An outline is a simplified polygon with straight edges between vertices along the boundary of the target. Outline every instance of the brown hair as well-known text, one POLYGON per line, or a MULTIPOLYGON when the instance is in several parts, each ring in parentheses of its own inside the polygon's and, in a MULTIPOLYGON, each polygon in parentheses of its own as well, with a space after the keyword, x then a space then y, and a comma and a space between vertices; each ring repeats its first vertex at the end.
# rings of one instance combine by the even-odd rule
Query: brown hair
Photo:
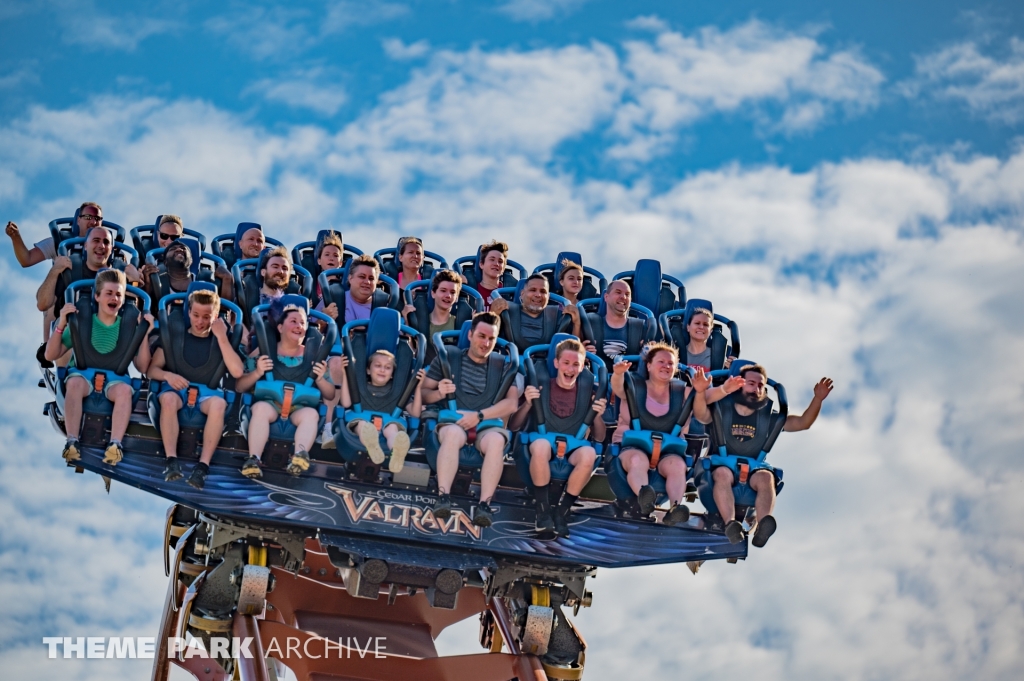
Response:
POLYGON ((92 207, 96 209, 98 215, 102 215, 102 209, 98 203, 92 202, 85 202, 81 204, 78 210, 79 214, 80 214, 82 210, 86 207, 92 207))
POLYGON ((344 250, 343 240, 340 234, 332 230, 326 234, 316 254, 318 258, 327 246, 333 246, 338 248, 343 254, 344 250))
POLYGON ((366 254, 362 254, 352 258, 348 265, 348 276, 351 278, 355 271, 355 267, 364 266, 371 267, 375 274, 379 274, 379 266, 375 258, 366 254))
POLYGON ((583 275, 584 271, 581 265, 569 259, 563 259, 560 264, 562 268, 561 272, 559 275, 559 283, 565 277, 567 272, 574 271, 579 271, 583 275))
POLYGON ((768 377, 767 372, 764 366, 756 363, 754 364, 749 364, 745 365, 739 370, 737 375, 744 377, 746 373, 753 371, 762 375, 767 382, 768 377))
POLYGON ((585 348, 581 342, 573 337, 560 342, 556 347, 555 352, 555 360, 559 359, 561 355, 564 351, 572 351, 578 354, 585 354, 586 352, 585 348))
POLYGON ((287 249, 283 246, 276 246, 269 250, 269 251, 264 262, 268 263, 271 258, 278 257, 285 259, 291 266, 291 258, 287 249))
POLYGON ((119 284, 121 286, 127 286, 127 281, 126 276, 122 271, 111 268, 100 271, 97 275, 94 282, 94 290, 98 293, 102 288, 104 284, 111 283, 119 284))
POLYGON ((419 237, 411 236, 406 237, 401 237, 398 241, 398 245, 395 256, 396 260, 400 256, 404 254, 405 247, 410 244, 416 244, 423 247, 423 242, 419 237))
POLYGON ((675 346, 661 341, 655 341, 647 344, 644 348, 642 358, 645 365, 649 367, 655 356, 658 352, 667 352, 674 356, 677 364, 679 360, 679 351, 675 346))
POLYGON ((450 270, 439 270, 434 274, 431 286, 431 291, 436 293, 439 287, 442 282, 448 282, 455 283, 460 289, 462 285, 462 280, 456 273, 450 270))
POLYGON ((220 309, 220 298, 217 292, 205 289, 201 289, 192 292, 188 297, 189 305, 210 305, 214 307, 215 313, 220 309))
POLYGON ((500 316, 493 312, 486 311, 475 314, 472 318, 471 327, 471 331, 475 330, 480 323, 492 325, 500 329, 500 316))
POLYGON ((700 307, 695 307, 692 311, 690 318, 691 323, 695 315, 702 314, 708 317, 710 323, 714 324, 714 316, 712 312, 706 308, 700 307))
POLYGON ((498 251, 507 258, 509 247, 506 243, 494 240, 485 244, 481 245, 480 250, 479 257, 481 261, 485 259, 488 253, 492 251, 498 251))

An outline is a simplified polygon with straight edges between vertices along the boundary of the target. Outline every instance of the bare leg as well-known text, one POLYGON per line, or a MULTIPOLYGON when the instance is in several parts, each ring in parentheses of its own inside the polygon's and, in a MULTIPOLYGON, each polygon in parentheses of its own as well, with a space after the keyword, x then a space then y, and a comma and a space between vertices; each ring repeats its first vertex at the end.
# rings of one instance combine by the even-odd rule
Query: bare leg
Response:
POLYGON ((213 455, 220 441, 223 432, 227 402, 221 397, 212 397, 203 401, 200 405, 200 411, 208 417, 204 428, 203 443, 200 462, 209 465, 213 455))
POLYGON ((495 430, 483 434, 477 441, 477 446, 484 456, 484 460, 480 478, 481 482, 480 501, 489 503, 495 492, 501 477, 504 459, 505 435, 495 430))
POLYGON ((70 438, 78 438, 80 433, 83 408, 83 401, 92 389, 87 380, 83 377, 75 375, 68 378, 65 385, 65 392, 64 413, 66 434, 70 438))
POLYGON ((543 486, 549 484, 550 480, 550 461, 552 453, 550 443, 546 440, 540 439, 530 444, 529 451, 531 455, 530 466, 530 474, 533 484, 537 486, 543 486))
POLYGON ((124 436, 129 423, 132 407, 133 395, 131 387, 124 383, 118 383, 108 388, 106 392, 107 397, 113 402, 114 406, 111 421, 111 440, 120 442, 124 436))
POLYGON ((774 476, 767 470, 762 470, 754 472, 750 479, 750 486, 756 493, 755 508, 758 521, 759 520, 773 513, 776 496, 774 480, 774 476))
POLYGON ((269 437, 270 424, 276 421, 279 416, 274 406, 267 402, 259 401, 252 404, 249 427, 248 438, 249 451, 250 455, 260 459, 269 437))
POLYGON ((732 471, 728 468, 724 466, 720 466, 712 471, 713 485, 713 495, 715 503, 718 507, 719 513, 726 524, 735 519, 735 502, 732 490, 734 479, 732 471))
POLYGON ((182 407, 182 401, 178 394, 171 392, 165 392, 158 397, 161 409, 160 418, 160 425, 161 437, 164 448, 165 457, 172 458, 177 456, 176 450, 179 433, 178 412, 182 407))
POLYGON ((304 407, 291 414, 290 419, 292 424, 296 426, 296 431, 294 439, 296 451, 301 450, 309 451, 316 439, 319 414, 317 410, 309 407, 304 407))
POLYGON ((466 444, 468 434, 460 427, 453 424, 442 426, 438 435, 440 444, 437 459, 437 478, 439 493, 448 495, 458 469, 460 449, 466 444))
POLYGON ((619 457, 622 465, 627 474, 627 480, 631 489, 635 494, 639 494, 641 488, 649 484, 649 459, 644 453, 636 449, 626 449, 620 453, 619 457))
POLYGON ((658 471, 666 479, 666 491, 671 504, 677 504, 681 502, 685 494, 686 484, 686 474, 687 468, 684 460, 678 456, 667 456, 660 461, 658 465, 658 471))
POLYGON ((569 461, 573 466, 573 470, 568 479, 566 489, 566 493, 578 497, 593 474, 595 461, 597 456, 595 449, 589 446, 577 448, 570 456, 569 461))
POLYGON ((383 430, 383 434, 389 450, 394 448, 395 439, 399 432, 399 427, 393 423, 386 426, 383 430))

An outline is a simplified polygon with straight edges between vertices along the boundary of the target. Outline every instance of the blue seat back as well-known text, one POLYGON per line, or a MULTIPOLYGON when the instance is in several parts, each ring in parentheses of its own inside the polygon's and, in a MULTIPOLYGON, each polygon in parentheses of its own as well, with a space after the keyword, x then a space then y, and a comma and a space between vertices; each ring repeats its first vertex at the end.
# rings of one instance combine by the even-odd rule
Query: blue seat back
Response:
MULTIPOLYGON (((129 231, 134 246, 143 260, 147 257, 150 250, 157 248, 159 242, 156 237, 160 222, 164 215, 158 215, 153 224, 137 226, 129 231)), ((207 247, 206 237, 202 232, 187 228, 183 228, 183 235, 199 242, 201 251, 205 251, 207 247)))
POLYGON ((633 300, 643 306, 657 314, 659 309, 662 284, 661 262, 649 259, 638 260, 633 276, 633 300))
POLYGON ((367 353, 368 357, 379 351, 384 350, 397 357, 401 326, 401 317, 398 311, 390 308, 377 308, 372 310, 366 336, 367 353))
MULTIPOLYGON (((51 221, 48 226, 55 250, 63 240, 79 237, 77 224, 81 208, 75 210, 73 217, 67 218, 58 218, 51 221)), ((112 230, 114 234, 115 241, 124 242, 125 238, 125 232, 124 228, 117 224, 104 219, 101 221, 100 225, 112 230)))

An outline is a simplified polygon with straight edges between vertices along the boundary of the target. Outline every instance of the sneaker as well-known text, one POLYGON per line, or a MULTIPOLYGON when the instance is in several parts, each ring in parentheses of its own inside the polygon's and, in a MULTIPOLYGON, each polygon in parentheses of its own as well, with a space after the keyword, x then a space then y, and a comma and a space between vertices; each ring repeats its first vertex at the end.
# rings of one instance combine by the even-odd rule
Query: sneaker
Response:
POLYGON ((449 494, 441 494, 431 509, 434 517, 439 520, 446 521, 452 516, 452 508, 451 499, 449 494))
POLYGON ((487 502, 481 502, 476 508, 472 521, 474 525, 485 528, 490 527, 492 523, 493 511, 487 502))
POLYGON ((388 467, 390 472, 397 473, 403 469, 406 456, 411 446, 411 442, 408 434, 403 431, 399 431, 395 437, 395 441, 391 453, 388 467))
POLYGON ((569 534, 568 514, 556 512, 553 516, 554 530, 556 535, 560 537, 567 538, 569 534))
POLYGON ((262 478, 260 459, 254 455, 250 455, 244 463, 241 469, 242 476, 252 479, 257 479, 262 478))
POLYGON ((669 526, 673 526, 680 523, 684 523, 688 521, 690 514, 688 507, 684 504, 677 504, 672 506, 662 519, 662 524, 669 526))
POLYGON ((113 466, 120 462, 123 458, 123 450, 121 444, 115 441, 111 441, 108 445, 104 453, 103 463, 113 466))
POLYGON ((358 421, 356 428, 359 439, 365 448, 369 457, 374 464, 381 464, 385 459, 385 454, 380 445, 379 433, 372 423, 365 421, 358 421))
POLYGON ((310 461, 308 453, 304 450, 296 450, 290 460, 289 464, 286 469, 288 473, 294 476, 299 476, 310 468, 310 461))
POLYGON ((735 519, 725 525, 725 536, 729 539, 730 543, 735 544, 742 542, 745 538, 745 534, 741 523, 735 519))
POLYGON ((182 479, 183 475, 179 461, 176 457, 168 457, 163 473, 165 483, 166 482, 171 482, 182 479))
POLYGON ((535 528, 538 533, 547 534, 555 532, 555 526, 554 519, 549 509, 543 510, 545 511, 538 510, 536 514, 536 519, 535 528))
POLYGON ((334 438, 332 429, 333 423, 327 422, 324 426, 320 439, 321 448, 326 449, 336 449, 336 444, 334 438))
POLYGON ((186 483, 197 490, 203 490, 209 470, 208 466, 200 463, 194 467, 186 483))
POLYGON ((638 496, 638 502, 640 509, 641 515, 645 517, 649 516, 653 511, 656 505, 657 492, 649 485, 645 485, 640 490, 638 496))
POLYGON ((753 546, 760 548, 764 546, 777 529, 777 523, 772 515, 768 515, 761 519, 758 523, 752 539, 753 546))
POLYGON ((79 441, 76 439, 68 439, 62 452, 62 456, 68 463, 80 460, 81 456, 79 449, 79 441))

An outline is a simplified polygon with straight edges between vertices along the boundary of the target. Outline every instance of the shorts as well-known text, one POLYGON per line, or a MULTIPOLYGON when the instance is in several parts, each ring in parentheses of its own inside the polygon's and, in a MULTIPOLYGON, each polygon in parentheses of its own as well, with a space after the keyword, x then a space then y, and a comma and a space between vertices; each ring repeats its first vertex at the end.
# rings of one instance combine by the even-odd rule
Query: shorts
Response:
POLYGON ((160 391, 159 396, 168 393, 174 393, 178 395, 182 402, 183 407, 188 404, 188 393, 191 387, 198 388, 198 394, 196 404, 200 405, 207 400, 216 397, 225 399, 223 390, 217 389, 212 389, 204 385, 195 385, 183 390, 177 390, 167 387, 160 391))
POLYGON ((94 380, 95 374, 105 374, 102 390, 104 397, 110 401, 113 401, 108 394, 108 390, 112 387, 119 384, 126 384, 131 391, 132 397, 135 397, 135 390, 129 376, 121 376, 108 371, 88 369, 78 369, 70 366, 66 380, 76 376, 80 377, 87 381, 91 387, 95 385, 94 380))

